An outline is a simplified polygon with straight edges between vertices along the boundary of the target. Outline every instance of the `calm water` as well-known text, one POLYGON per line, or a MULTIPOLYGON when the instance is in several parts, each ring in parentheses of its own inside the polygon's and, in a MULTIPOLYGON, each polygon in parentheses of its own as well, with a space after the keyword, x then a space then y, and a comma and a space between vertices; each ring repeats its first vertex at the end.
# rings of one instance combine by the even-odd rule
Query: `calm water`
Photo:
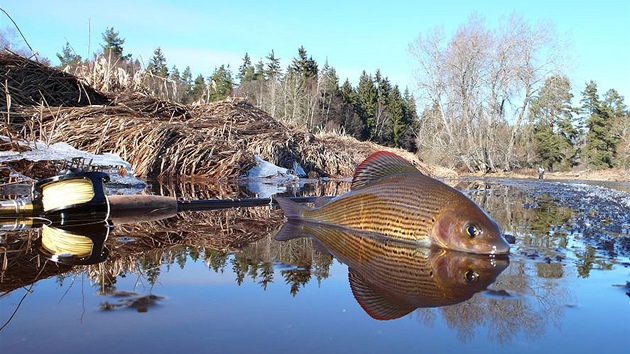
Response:
MULTIPOLYGON (((187 213, 166 220, 92 228, 89 235, 107 234, 104 254, 96 241, 84 256, 100 263, 68 265, 51 263, 41 251, 42 239, 60 234, 34 226, 26 231, 2 231, 0 254, 0 350, 4 353, 22 353, 30 350, 57 353, 166 352, 277 353, 417 352, 436 353, 465 352, 498 349, 513 353, 552 353, 627 352, 630 347, 630 196, 627 184, 598 185, 525 180, 465 180, 446 181, 470 196, 494 217, 514 243, 508 260, 405 249, 392 245, 381 258, 391 261, 393 254, 414 256, 397 268, 376 262, 366 267, 360 258, 305 237, 282 242, 272 239, 282 224, 282 213, 271 207, 187 213), (430 289, 443 286, 446 290, 440 295, 419 286, 440 278, 430 289), (375 320, 375 314, 387 314, 388 320, 375 320), (427 306, 462 301, 436 308, 427 306)), ((309 192, 331 195, 343 192, 344 184, 306 187, 309 192)), ((193 198, 209 197, 191 190, 169 191, 193 198)))

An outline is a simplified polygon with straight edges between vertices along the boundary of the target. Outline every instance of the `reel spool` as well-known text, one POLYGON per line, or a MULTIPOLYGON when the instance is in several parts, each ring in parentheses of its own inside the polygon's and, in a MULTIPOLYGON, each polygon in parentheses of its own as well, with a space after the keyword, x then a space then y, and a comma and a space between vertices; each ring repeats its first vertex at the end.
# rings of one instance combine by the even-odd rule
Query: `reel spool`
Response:
POLYGON ((83 265, 96 264, 105 261, 109 254, 109 250, 105 246, 105 242, 108 236, 110 228, 107 222, 99 222, 90 224, 78 225, 63 228, 51 225, 43 225, 40 238, 36 240, 36 248, 40 254, 54 262, 72 266, 75 265, 83 265))
POLYGON ((69 169, 62 172, 58 175, 38 181, 34 186, 35 199, 41 202, 43 211, 47 218, 56 219, 62 225, 72 224, 86 219, 95 220, 106 220, 109 213, 109 207, 105 192, 104 183, 109 181, 109 176, 103 172, 88 172, 78 169, 69 169))

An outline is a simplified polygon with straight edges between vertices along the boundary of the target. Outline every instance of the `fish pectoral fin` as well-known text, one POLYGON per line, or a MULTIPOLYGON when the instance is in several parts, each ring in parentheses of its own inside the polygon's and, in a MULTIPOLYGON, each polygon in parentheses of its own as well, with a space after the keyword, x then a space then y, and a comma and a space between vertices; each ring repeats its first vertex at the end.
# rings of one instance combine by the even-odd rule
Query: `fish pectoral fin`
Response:
POLYGON ((362 275, 352 269, 349 269, 349 281, 352 292, 355 298, 364 311, 373 318, 379 320, 392 320, 406 315, 412 311, 414 307, 407 305, 389 297, 382 293, 366 282, 362 275))
POLYGON ((351 184, 351 190, 355 190, 360 189, 372 183, 381 178, 395 174, 416 173, 421 174, 421 172, 411 163, 405 159, 393 153, 385 151, 379 151, 374 153, 364 160, 356 169, 351 184))

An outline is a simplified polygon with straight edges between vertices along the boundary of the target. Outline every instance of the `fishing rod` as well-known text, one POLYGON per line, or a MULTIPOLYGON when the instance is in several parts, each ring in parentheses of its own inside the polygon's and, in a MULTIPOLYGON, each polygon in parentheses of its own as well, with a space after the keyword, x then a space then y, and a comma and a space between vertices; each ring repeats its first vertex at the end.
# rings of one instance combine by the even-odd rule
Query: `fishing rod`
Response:
MULTIPOLYGON (((174 197, 151 195, 105 195, 105 185, 110 179, 106 173, 93 171, 87 172, 80 169, 72 169, 63 171, 58 175, 38 181, 33 186, 33 200, 24 199, 0 201, 0 216, 42 216, 58 218, 61 224, 70 224, 77 220, 84 220, 87 215, 89 219, 113 219, 118 222, 124 223, 137 221, 156 220, 173 216, 179 212, 186 211, 201 211, 216 210, 243 207, 253 207, 269 205, 273 205, 277 202, 272 198, 207 199, 191 200, 182 200, 174 197)), ((298 203, 311 203, 322 197, 306 196, 308 197, 286 197, 298 203)))

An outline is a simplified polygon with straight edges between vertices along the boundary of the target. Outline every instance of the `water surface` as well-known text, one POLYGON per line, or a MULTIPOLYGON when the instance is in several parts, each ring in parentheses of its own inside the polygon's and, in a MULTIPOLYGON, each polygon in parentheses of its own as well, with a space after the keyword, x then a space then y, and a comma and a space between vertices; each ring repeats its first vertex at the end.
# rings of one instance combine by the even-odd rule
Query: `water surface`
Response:
MULTIPOLYGON (((200 352, 286 352, 319 353, 439 352, 505 350, 511 353, 553 352, 626 352, 630 347, 629 287, 630 275, 630 196, 627 184, 607 185, 526 180, 469 180, 446 180, 472 198, 492 216, 514 242, 508 264, 485 289, 477 289, 468 300, 442 307, 419 307, 396 319, 377 320, 361 306, 349 284, 349 271, 356 267, 351 261, 332 257, 322 245, 306 237, 283 242, 272 239, 283 223, 282 212, 272 207, 188 213, 170 219, 136 224, 122 224, 107 228, 106 253, 98 253, 106 259, 100 263, 67 265, 52 263, 41 250, 42 228, 2 232, 0 255, 0 348, 3 353, 21 353, 30 350, 56 353, 167 352, 193 350, 200 352)), ((191 199, 222 196, 198 186, 175 190, 163 186, 154 190, 160 194, 184 194, 191 199)), ((340 194, 347 184, 307 185, 305 192, 325 195, 340 194)), ((225 187, 228 195, 239 187, 225 187)))

